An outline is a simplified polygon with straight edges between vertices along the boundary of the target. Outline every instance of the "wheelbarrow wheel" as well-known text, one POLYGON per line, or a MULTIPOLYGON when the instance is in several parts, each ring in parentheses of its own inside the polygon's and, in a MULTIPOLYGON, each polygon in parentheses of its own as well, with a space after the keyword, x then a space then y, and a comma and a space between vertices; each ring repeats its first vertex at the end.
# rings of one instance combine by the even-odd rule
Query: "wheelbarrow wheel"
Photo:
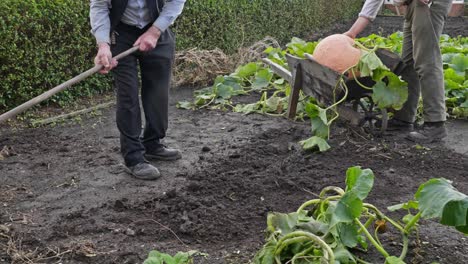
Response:
POLYGON ((370 96, 364 96, 363 98, 357 99, 353 101, 353 110, 359 113, 362 117, 359 123, 359 126, 367 129, 369 133, 374 134, 379 133, 383 133, 386 131, 388 124, 388 113, 386 109, 381 109, 377 107, 370 96))

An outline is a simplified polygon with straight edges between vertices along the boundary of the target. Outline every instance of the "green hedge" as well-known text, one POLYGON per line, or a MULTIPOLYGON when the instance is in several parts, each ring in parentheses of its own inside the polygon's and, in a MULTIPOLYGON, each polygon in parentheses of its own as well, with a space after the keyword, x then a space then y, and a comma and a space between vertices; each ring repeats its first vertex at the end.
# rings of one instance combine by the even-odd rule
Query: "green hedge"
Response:
MULTIPOLYGON (((89 0, 0 0, 0 112, 7 110, 63 82, 93 66, 92 59, 96 51, 94 39, 90 33, 89 18, 89 0)), ((304 36, 337 20, 347 19, 355 15, 362 4, 360 0, 188 0, 183 14, 178 20, 174 28, 178 35, 178 49, 197 47, 207 49, 218 47, 228 52, 234 51, 241 45, 248 45, 267 36, 272 36, 284 43, 294 36, 304 36)), ((109 78, 96 75, 68 90, 48 101, 61 104, 70 102, 77 96, 89 96, 110 89, 109 78)))
MULTIPOLYGON (((91 36, 88 19, 89 10, 89 0, 0 0, 0 109, 5 110, 13 107, 67 80, 85 70, 93 66, 92 59, 96 51, 94 41, 91 36)), ((76 96, 88 96, 109 88, 108 79, 99 76, 95 76, 82 83, 75 89, 69 89, 48 101, 58 103, 69 102, 76 96)))
POLYGON ((178 39, 178 47, 183 48, 196 46, 205 49, 218 47, 228 52, 233 52, 241 45, 248 45, 262 39, 266 36, 271 36, 277 39, 283 44, 291 40, 292 36, 305 37, 317 30, 326 27, 336 21, 342 21, 355 17, 362 5, 363 0, 193 0, 189 0, 183 13, 176 22, 174 26, 178 39))

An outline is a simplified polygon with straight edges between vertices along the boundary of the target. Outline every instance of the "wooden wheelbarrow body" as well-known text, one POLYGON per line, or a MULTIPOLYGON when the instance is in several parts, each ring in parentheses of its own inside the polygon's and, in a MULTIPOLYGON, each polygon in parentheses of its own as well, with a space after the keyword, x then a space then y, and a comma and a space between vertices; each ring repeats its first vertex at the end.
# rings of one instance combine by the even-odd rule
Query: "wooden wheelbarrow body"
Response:
MULTIPOLYGON (((272 67, 273 71, 290 83, 292 88, 289 103, 287 116, 290 118, 295 118, 300 89, 306 95, 313 97, 322 105, 329 106, 338 100, 343 94, 345 88, 338 84, 340 78, 344 78, 348 91, 348 95, 345 101, 359 100, 363 97, 369 97, 369 91, 365 90, 357 85, 355 81, 348 78, 315 61, 311 55, 306 54, 304 59, 287 54, 287 58, 289 69, 286 69, 268 59, 263 59, 264 62, 272 67)), ((377 54, 384 64, 393 72, 399 75, 407 69, 398 55, 387 50, 377 50, 377 54)), ((347 120, 353 125, 362 125, 364 119, 369 117, 368 113, 360 113, 363 111, 357 111, 356 107, 351 107, 346 104, 341 104, 337 106, 337 110, 341 117, 347 120)), ((365 83, 369 81, 363 78, 361 81, 365 83)))

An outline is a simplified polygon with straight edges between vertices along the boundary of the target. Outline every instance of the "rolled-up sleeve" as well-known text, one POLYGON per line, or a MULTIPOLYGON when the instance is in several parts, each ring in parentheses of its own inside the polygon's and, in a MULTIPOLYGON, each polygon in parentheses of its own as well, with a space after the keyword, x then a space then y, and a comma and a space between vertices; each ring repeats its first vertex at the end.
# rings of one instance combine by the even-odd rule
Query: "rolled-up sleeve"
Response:
POLYGON ((95 37, 98 44, 103 42, 110 43, 110 21, 109 14, 111 6, 111 0, 90 0, 90 14, 91 32, 95 37))
POLYGON ((360 13, 359 14, 360 17, 364 17, 367 18, 372 21, 376 18, 378 13, 384 2, 384 0, 366 0, 360 13))
POLYGON ((162 31, 165 31, 176 19, 182 12, 186 0, 167 0, 159 16, 154 23, 154 25, 162 31))

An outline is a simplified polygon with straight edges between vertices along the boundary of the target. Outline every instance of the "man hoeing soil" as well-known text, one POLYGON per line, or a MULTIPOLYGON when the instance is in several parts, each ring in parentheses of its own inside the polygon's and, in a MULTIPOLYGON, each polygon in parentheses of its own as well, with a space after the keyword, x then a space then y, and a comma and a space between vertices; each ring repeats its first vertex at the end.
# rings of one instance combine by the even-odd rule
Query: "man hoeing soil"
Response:
POLYGON ((175 160, 181 158, 181 154, 179 150, 168 148, 162 144, 161 140, 165 137, 168 126, 168 94, 170 86, 172 67, 175 49, 175 41, 174 36, 169 27, 181 13, 186 0, 91 0, 90 7, 90 17, 92 30, 98 45, 98 50, 94 63, 105 66, 101 72, 105 74, 112 70, 117 97, 117 109, 116 118, 120 136, 121 151, 126 165, 132 175, 139 179, 152 180, 159 178, 160 174, 157 168, 148 163, 147 159, 166 160, 175 160), (139 51, 124 58, 118 62, 112 59, 112 54, 118 54, 134 46, 139 46, 139 51), (141 74, 141 97, 145 120, 145 125, 142 136, 142 124, 139 97, 140 82, 138 75, 138 66, 141 74))

